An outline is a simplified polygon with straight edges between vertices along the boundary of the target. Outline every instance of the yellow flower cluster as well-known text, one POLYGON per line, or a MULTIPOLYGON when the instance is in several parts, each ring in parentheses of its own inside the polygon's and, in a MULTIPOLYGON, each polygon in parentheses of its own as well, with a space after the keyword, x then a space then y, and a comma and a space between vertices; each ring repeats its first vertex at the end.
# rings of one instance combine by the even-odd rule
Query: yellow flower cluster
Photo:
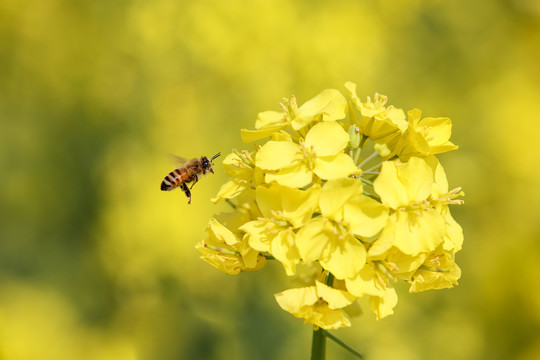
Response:
POLYGON ((392 313, 398 299, 392 283, 402 279, 410 283, 410 292, 453 287, 460 276, 460 270, 454 261, 454 254, 461 249, 463 240, 462 229, 452 217, 448 205, 463 203, 456 198, 464 195, 459 188, 449 191, 445 171, 434 155, 458 148, 450 142, 451 122, 448 118, 422 118, 419 109, 409 110, 407 118, 402 110, 387 105, 387 97, 378 94, 364 103, 357 97, 355 83, 346 83, 347 97, 336 89, 327 89, 299 107, 294 97, 282 101, 280 110, 259 113, 254 130, 241 129, 243 142, 254 143, 254 151, 234 151, 225 158, 223 163, 230 180, 223 185, 213 201, 227 200, 234 210, 209 221, 206 238, 197 245, 205 260, 219 269, 230 274, 261 269, 269 258, 279 260, 288 276, 298 276, 298 267, 318 268, 305 287, 290 289, 276 295, 277 302, 286 311, 324 329, 332 329, 351 325, 346 315, 354 313, 355 300, 363 296, 369 296, 369 303, 378 320, 392 313))

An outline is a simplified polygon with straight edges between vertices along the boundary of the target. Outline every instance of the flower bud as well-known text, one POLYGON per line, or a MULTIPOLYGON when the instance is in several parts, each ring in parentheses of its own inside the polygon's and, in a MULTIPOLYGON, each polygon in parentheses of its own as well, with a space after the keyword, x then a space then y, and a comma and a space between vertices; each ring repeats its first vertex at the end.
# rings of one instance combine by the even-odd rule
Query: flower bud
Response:
POLYGON ((349 145, 348 143, 349 148, 356 149, 359 147, 361 140, 361 136, 359 132, 359 128, 355 125, 354 124, 349 127, 348 132, 350 140, 349 141, 349 145))

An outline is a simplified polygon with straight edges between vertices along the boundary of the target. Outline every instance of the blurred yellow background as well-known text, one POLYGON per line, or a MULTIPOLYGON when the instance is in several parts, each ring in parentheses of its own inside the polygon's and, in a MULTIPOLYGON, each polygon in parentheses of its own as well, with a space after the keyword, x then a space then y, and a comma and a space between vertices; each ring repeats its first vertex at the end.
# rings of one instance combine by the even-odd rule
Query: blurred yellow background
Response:
MULTIPOLYGON (((258 111, 278 109, 280 98, 295 94, 301 104, 326 88, 342 88, 347 80, 357 83, 361 98, 378 92, 389 96, 389 103, 406 110, 417 107, 427 116, 449 116, 453 122, 453 140, 461 149, 441 156, 451 187, 463 186, 466 204, 452 210, 465 232, 464 250, 456 255, 463 272, 458 288, 409 295, 405 284, 397 287, 400 299, 393 316, 377 322, 369 310, 336 334, 370 359, 540 359, 540 149, 540 4, 537 0, 455 1, 432 0, 326 1, 223 1, 121 0, 117 1, 3 0, 0 5, 0 360, 267 359, 308 359, 312 328, 279 308, 272 295, 289 287, 281 265, 271 264, 259 272, 228 276, 201 261, 195 248, 212 214, 228 209, 224 204, 212 205, 210 201, 226 178, 218 157, 215 175, 206 177, 194 188, 191 206, 181 191, 162 193, 157 185, 174 166, 167 154, 196 157, 243 147, 238 129, 252 128, 258 111)), ((327 359, 352 359, 345 351, 329 341, 327 359)))

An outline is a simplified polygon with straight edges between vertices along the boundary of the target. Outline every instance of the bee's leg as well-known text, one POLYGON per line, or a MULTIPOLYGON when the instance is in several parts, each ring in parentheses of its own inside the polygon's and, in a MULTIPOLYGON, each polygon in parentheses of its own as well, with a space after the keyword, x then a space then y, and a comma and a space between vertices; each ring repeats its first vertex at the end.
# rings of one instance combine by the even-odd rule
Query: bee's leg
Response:
POLYGON ((193 175, 192 180, 191 179, 192 183, 190 187, 190 189, 192 189, 194 185, 198 182, 198 177, 197 175, 193 175))
POLYGON ((188 196, 188 204, 192 203, 191 202, 191 192, 186 183, 182 183, 181 188, 184 192, 186 196, 187 198, 188 196))

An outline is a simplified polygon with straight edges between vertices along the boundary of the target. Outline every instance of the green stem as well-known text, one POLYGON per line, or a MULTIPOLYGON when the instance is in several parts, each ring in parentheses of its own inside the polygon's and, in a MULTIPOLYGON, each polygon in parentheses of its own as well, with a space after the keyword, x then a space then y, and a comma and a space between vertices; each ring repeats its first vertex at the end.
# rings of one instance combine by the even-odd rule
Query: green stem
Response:
POLYGON ((375 150, 372 154, 371 154, 358 165, 357 167, 361 169, 361 168, 371 160, 380 154, 379 153, 379 152, 375 150))
POLYGON ((324 333, 324 336, 329 338, 342 347, 354 355, 359 359, 363 359, 363 355, 362 355, 352 348, 339 339, 329 332, 321 329, 324 333))
POLYGON ((368 185, 373 186, 373 182, 370 181, 366 179, 362 178, 361 177, 361 181, 367 184, 368 185))
POLYGON ((229 199, 226 199, 226 202, 234 209, 236 209, 236 205, 229 199))
POLYGON ((419 269, 427 271, 438 272, 447 273, 451 271, 448 269, 439 268, 426 266, 427 265, 421 265, 419 269))
MULTIPOLYGON (((314 326, 313 330, 312 345, 312 351, 311 360, 324 360, 326 351, 326 336, 327 332, 324 329, 314 326)), ((334 275, 328 271, 324 275, 323 281, 325 285, 331 286, 333 285, 334 275)))
POLYGON ((240 257, 241 255, 240 253, 233 250, 230 250, 214 246, 210 245, 205 243, 204 246, 205 247, 217 252, 228 255, 237 256, 235 257, 240 257))
POLYGON ((367 136, 362 135, 361 142, 360 140, 359 148, 361 149, 363 148, 365 143, 368 138, 367 136))
POLYGON ((382 166, 382 162, 380 163, 379 163, 368 169, 364 171, 363 172, 363 173, 368 172, 374 171, 375 170, 382 166))
POLYGON ((326 330, 314 326, 313 333, 312 343, 311 360, 324 360, 326 352, 326 330))
POLYGON ((327 271, 323 281, 324 283, 325 284, 331 287, 333 284, 334 279, 334 275, 331 272, 327 271))
POLYGON ((380 202, 381 201, 379 196, 371 193, 367 191, 365 191, 364 189, 363 194, 375 200, 380 202))

